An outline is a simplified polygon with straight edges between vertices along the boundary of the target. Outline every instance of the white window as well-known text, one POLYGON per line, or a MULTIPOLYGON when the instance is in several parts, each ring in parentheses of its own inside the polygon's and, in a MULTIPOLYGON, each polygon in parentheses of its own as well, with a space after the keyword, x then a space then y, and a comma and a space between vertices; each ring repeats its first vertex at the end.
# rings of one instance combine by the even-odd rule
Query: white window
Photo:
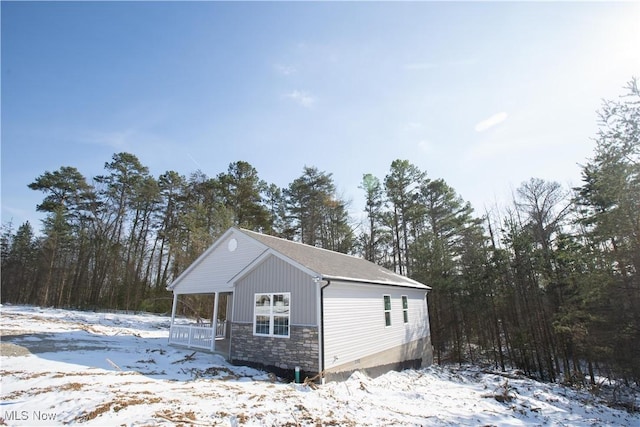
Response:
POLYGON ((385 295, 383 296, 384 304, 385 325, 386 327, 391 326, 391 299, 390 295, 385 295))
POLYGON ((408 323, 408 297, 404 295, 401 297, 402 299, 403 317, 404 323, 408 323))
POLYGON ((290 293, 261 293, 255 295, 254 318, 254 334, 263 336, 290 337, 289 327, 290 313, 290 293))

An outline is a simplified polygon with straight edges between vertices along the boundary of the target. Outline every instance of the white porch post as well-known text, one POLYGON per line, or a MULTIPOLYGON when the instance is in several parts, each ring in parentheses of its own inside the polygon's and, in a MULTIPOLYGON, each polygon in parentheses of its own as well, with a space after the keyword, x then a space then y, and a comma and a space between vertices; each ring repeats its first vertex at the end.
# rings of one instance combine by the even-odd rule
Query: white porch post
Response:
POLYGON ((173 328, 178 301, 178 294, 174 293, 173 297, 172 310, 170 326, 170 329, 169 342, 171 342, 171 331, 173 328))
POLYGON ((212 330, 211 351, 213 352, 215 349, 215 341, 217 333, 218 310, 219 302, 219 292, 215 292, 214 295, 214 304, 212 324, 212 330))

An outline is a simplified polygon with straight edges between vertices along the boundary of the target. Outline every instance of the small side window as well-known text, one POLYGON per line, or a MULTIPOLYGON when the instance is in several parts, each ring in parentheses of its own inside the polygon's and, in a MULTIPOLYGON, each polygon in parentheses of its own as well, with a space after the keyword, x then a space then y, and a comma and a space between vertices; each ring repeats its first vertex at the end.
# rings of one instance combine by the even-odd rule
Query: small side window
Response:
POLYGON ((385 326, 391 326, 391 298, 388 294, 383 296, 384 302, 384 308, 385 322, 385 326))
POLYGON ((403 317, 404 323, 408 323, 408 297, 404 295, 403 294, 402 299, 403 317))

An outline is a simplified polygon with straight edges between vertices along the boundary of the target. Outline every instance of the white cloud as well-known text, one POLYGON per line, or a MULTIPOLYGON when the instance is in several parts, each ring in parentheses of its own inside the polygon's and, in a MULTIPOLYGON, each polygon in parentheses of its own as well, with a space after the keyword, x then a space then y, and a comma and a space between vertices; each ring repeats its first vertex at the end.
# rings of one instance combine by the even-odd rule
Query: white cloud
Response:
POLYGON ((286 76, 288 76, 296 73, 297 69, 295 67, 281 64, 276 64, 275 66, 274 64, 274 69, 280 74, 286 76))
POLYGON ((312 95, 303 91, 295 90, 288 93, 284 96, 290 99, 302 106, 308 108, 312 107, 315 104, 316 100, 312 95))
POLYGON ((483 132, 503 122, 507 119, 508 115, 506 112, 501 112, 495 114, 488 118, 476 124, 475 129, 478 132, 483 132))

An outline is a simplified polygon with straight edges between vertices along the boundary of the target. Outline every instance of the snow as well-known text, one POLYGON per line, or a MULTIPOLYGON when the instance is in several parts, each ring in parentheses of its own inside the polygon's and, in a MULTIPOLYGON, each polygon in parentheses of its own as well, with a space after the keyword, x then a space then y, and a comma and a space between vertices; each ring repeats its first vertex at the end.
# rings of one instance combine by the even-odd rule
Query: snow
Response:
POLYGON ((369 425, 472 426, 486 425, 505 426, 543 425, 548 426, 640 426, 640 416, 606 406, 592 394, 555 384, 540 383, 513 373, 505 374, 468 366, 460 368, 434 366, 422 369, 388 373, 373 379, 357 371, 345 382, 332 382, 315 387, 283 381, 264 371, 229 364, 221 356, 167 345, 169 319, 163 316, 95 313, 20 306, 2 306, 0 320, 2 336, 0 424, 37 426, 66 424, 151 426, 190 425, 258 426, 311 425, 365 426, 369 425))

